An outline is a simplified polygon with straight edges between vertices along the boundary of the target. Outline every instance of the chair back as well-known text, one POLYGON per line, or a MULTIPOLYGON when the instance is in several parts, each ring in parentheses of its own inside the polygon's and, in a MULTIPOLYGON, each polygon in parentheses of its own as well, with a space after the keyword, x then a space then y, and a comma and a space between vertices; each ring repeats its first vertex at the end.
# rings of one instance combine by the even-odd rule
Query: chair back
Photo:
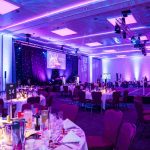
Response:
POLYGON ((134 103, 137 115, 137 119, 142 122, 143 120, 143 106, 142 97, 139 96, 134 98, 134 103))
POLYGON ((45 91, 43 90, 39 92, 39 96, 40 94, 43 95, 45 97, 49 96, 47 95, 49 94, 45 91))
POLYGON ((60 107, 60 111, 64 112, 63 113, 63 115, 64 119, 68 118, 69 119, 72 121, 75 121, 78 111, 78 106, 74 105, 65 104, 61 104, 60 107))
POLYGON ((34 104, 34 99, 35 101, 34 97, 29 97, 28 96, 27 103, 32 104, 34 104))
POLYGON ((122 124, 119 134, 116 146, 116 149, 114 150, 129 150, 129 148, 131 144, 136 133, 136 126, 133 124, 125 122, 125 123, 122 124))
POLYGON ((107 110, 104 115, 104 132, 103 136, 107 139, 112 143, 115 145, 117 140, 117 138, 119 131, 123 118, 123 113, 121 111, 111 110, 107 110))
POLYGON ((99 105, 101 104, 101 99, 102 93, 100 92, 92 92, 92 99, 94 104, 99 105))
POLYGON ((31 109, 31 104, 27 103, 25 104, 23 104, 22 107, 22 112, 25 110, 31 110, 32 108, 31 109))
POLYGON ((127 102, 129 91, 127 90, 126 89, 123 93, 123 101, 126 102, 127 102))
POLYGON ((53 100, 53 96, 51 95, 49 95, 46 99, 46 106, 49 107, 52 105, 53 100))
POLYGON ((85 102, 85 92, 81 90, 79 92, 79 101, 81 102, 85 102))
POLYGON ((79 91, 80 91, 76 86, 73 92, 73 97, 77 98, 78 96, 79 98, 79 91))
POLYGON ((34 103, 40 103, 40 98, 41 97, 38 96, 34 97, 34 103))
POLYGON ((114 104, 118 104, 119 103, 120 93, 119 91, 115 91, 117 92, 113 92, 113 102, 114 104))
POLYGON ((4 104, 3 99, 0 99, 0 106, 2 106, 3 108, 4 104))
POLYGON ((63 86, 63 89, 66 94, 68 91, 68 86, 63 86))

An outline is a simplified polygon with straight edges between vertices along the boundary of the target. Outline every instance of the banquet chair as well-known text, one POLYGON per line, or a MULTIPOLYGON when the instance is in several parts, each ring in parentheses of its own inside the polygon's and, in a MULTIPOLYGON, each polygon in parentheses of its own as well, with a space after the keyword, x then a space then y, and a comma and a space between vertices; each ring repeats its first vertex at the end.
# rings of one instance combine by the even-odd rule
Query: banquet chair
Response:
POLYGON ((104 128, 102 136, 87 136, 87 142, 89 150, 95 150, 108 149, 112 149, 114 148, 117 141, 117 138, 120 128, 123 118, 123 113, 120 111, 113 110, 111 109, 112 110, 107 110, 104 115, 104 128))
POLYGON ((35 102, 35 98, 33 97, 28 97, 27 102, 27 103, 32 104, 36 103, 35 102))
POLYGON ((137 96, 135 97, 134 98, 134 102, 139 102, 142 110, 143 114, 147 115, 150 114, 150 109, 144 109, 143 104, 143 100, 141 96, 137 96))
POLYGON ((72 99, 73 103, 78 103, 79 101, 79 91, 80 91, 76 86, 73 92, 72 99))
POLYGON ((63 96, 68 96, 69 93, 68 86, 63 86, 63 96))
POLYGON ((22 112, 25 110, 32 110, 31 104, 29 103, 25 103, 27 104, 23 104, 22 107, 22 112))
POLYGON ((50 95, 46 98, 46 107, 50 108, 52 105, 53 101, 53 97, 54 96, 50 95))
POLYGON ((64 119, 68 118, 69 119, 72 121, 75 121, 78 111, 78 106, 74 105, 65 104, 61 104, 60 107, 60 111, 64 112, 63 113, 63 115, 64 119))
POLYGON ((40 98, 41 97, 38 96, 34 97, 34 101, 32 102, 36 103, 40 103, 40 98))
POLYGON ((43 95, 44 97, 48 97, 48 93, 46 91, 42 90, 39 92, 39 96, 40 94, 43 95))
POLYGON ((128 96, 129 91, 128 90, 124 90, 123 95, 123 96, 122 98, 121 96, 119 100, 122 105, 127 108, 127 104, 128 96))
POLYGON ((125 122, 125 123, 122 124, 118 137, 116 145, 115 150, 129 150, 131 147, 131 145, 135 136, 136 132, 136 126, 134 124, 125 122))
POLYGON ((92 100, 89 100, 86 102, 91 104, 91 113, 93 110, 93 108, 101 108, 101 99, 102 93, 100 92, 94 92, 90 93, 92 94, 92 100))
POLYGON ((120 101, 119 101, 121 93, 119 92, 121 91, 115 91, 117 92, 113 92, 112 97, 113 97, 112 100, 107 100, 107 105, 108 103, 111 107, 115 108, 119 108, 120 101))
POLYGON ((85 92, 81 90, 79 92, 79 104, 81 107, 85 107, 86 102, 85 97, 85 92))
POLYGON ((3 108, 4 104, 3 99, 0 99, 0 106, 2 106, 3 108))
POLYGON ((142 101, 140 97, 135 97, 134 101, 135 109, 136 107, 137 119, 137 125, 141 125, 139 124, 144 125, 148 123, 149 125, 150 121, 150 114, 148 110, 146 111, 144 111, 143 106, 143 105, 142 101))

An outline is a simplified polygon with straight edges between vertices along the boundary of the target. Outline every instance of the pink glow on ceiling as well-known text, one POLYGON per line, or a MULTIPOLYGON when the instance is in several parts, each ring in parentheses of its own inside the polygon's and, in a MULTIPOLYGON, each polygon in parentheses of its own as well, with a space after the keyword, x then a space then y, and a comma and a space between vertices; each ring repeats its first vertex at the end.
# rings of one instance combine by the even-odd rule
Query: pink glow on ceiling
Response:
POLYGON ((3 15, 10 12, 15 10, 19 8, 19 7, 15 5, 4 0, 0 0, 0 14, 3 15))
POLYGON ((117 58, 124 58, 128 55, 117 55, 117 58))
POLYGON ((118 51, 115 50, 103 50, 104 53, 114 53, 118 51))
POLYGON ((147 36, 140 36, 140 40, 148 40, 147 36))
POLYGON ((50 31, 56 34, 61 36, 65 36, 75 34, 76 34, 78 33, 68 28, 65 28, 61 29, 50 31))
MULTIPOLYGON (((126 24, 130 24, 137 23, 137 22, 133 15, 129 15, 125 18, 126 24)), ((116 19, 119 20, 123 17, 115 17, 113 18, 107 18, 107 19, 114 27, 116 24, 116 19)))
POLYGON ((22 21, 8 26, 1 28, 0 31, 14 27, 20 25, 30 22, 34 21, 47 17, 61 13, 75 9, 77 9, 77 8, 92 4, 93 3, 95 3, 104 1, 106 0, 89 0, 82 2, 69 6, 64 7, 53 11, 51 11, 47 13, 42 14, 38 16, 25 20, 22 21))
POLYGON ((97 46, 103 45, 101 43, 97 42, 93 42, 91 43, 86 43, 85 45, 92 47, 97 46))

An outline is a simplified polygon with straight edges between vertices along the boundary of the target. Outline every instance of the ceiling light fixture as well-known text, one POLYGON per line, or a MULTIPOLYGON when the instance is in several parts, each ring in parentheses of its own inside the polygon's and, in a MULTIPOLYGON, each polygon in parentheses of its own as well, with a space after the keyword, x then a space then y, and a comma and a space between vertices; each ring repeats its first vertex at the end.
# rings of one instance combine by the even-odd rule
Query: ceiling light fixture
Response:
POLYGON ((59 29, 51 31, 53 33, 57 34, 61 36, 64 36, 76 34, 78 33, 68 28, 61 28, 63 29, 59 29))
POLYGON ((17 9, 19 9, 19 7, 11 3, 4 0, 0 0, 0 14, 3 15, 8 13, 17 9))
POLYGON ((0 31, 14 27, 20 25, 34 21, 47 17, 55 15, 61 13, 75 9, 77 9, 77 8, 92 4, 104 1, 106 0, 89 0, 87 1, 82 2, 66 7, 65 7, 52 11, 49 12, 35 17, 25 20, 22 21, 8 26, 1 28, 0 31))

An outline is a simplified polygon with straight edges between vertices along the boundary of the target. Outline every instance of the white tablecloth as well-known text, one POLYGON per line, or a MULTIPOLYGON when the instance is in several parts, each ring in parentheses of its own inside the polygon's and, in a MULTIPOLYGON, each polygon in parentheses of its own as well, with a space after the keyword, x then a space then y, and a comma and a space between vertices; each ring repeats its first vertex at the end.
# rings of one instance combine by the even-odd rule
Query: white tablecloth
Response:
MULTIPOLYGON (((108 93, 102 93, 102 98, 101 96, 102 103, 102 107, 105 111, 106 105, 106 100, 108 99, 112 99, 112 92, 108 93)), ((85 91, 85 99, 92 100, 92 96, 91 92, 87 91, 85 91)))
MULTIPOLYGON (((66 85, 64 86, 68 86, 68 91, 71 91, 72 95, 73 94, 75 87, 75 85, 66 85)), ((61 92, 64 91, 63 86, 60 86, 60 90, 61 92)))
POLYGON ((112 99, 112 93, 102 93, 102 98, 101 96, 102 103, 102 107, 105 111, 106 105, 106 100, 111 99, 112 99))
MULTIPOLYGON (((75 125, 74 127, 66 129, 65 130, 67 133, 67 134, 66 134, 62 136, 60 141, 59 142, 60 144, 55 148, 51 148, 54 150, 71 150, 69 149, 76 150, 88 150, 88 148, 85 135, 84 131, 78 126, 68 119, 65 120, 69 120, 66 122, 69 123, 69 122, 75 125), (75 136, 76 138, 76 135, 79 140, 79 142, 77 143, 69 142, 72 138, 73 140, 73 136, 71 136, 71 134, 68 133, 71 133, 73 133, 75 136), (66 137, 67 136, 68 136, 68 140, 69 141, 65 140, 67 142, 63 142, 66 137), (68 135, 69 135, 70 135, 69 137, 68 135)), ((32 142, 33 147, 29 149, 32 150, 52 150, 49 148, 48 148, 42 139, 41 137, 41 140, 34 140, 33 144, 32 142)), ((26 147, 28 147, 27 144, 26 147)), ((27 141, 26 143, 28 143, 27 141)))

